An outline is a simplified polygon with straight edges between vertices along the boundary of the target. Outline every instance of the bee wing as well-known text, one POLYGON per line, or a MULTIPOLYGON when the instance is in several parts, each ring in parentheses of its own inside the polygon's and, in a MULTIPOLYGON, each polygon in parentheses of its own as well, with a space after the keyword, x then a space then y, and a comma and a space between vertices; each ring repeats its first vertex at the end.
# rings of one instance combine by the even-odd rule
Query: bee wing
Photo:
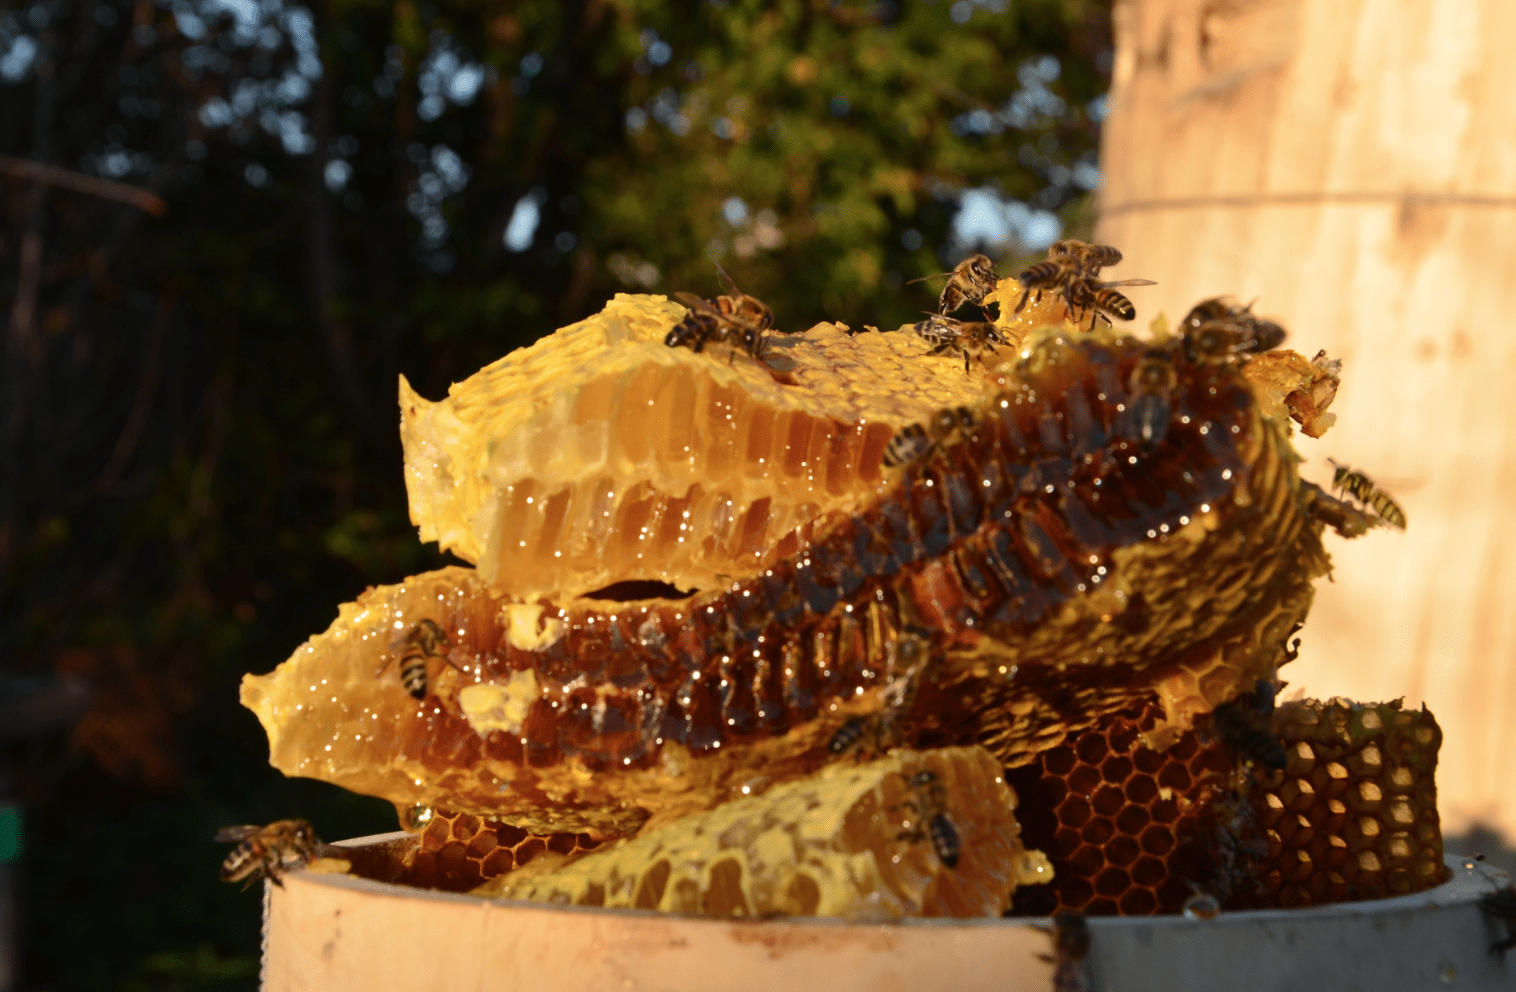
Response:
POLYGON ((675 298, 689 309, 708 314, 720 314, 707 300, 692 293, 679 291, 673 294, 675 298))
POLYGON ((1100 282, 1096 284, 1098 288, 1113 288, 1133 286, 1143 286, 1156 285, 1156 281, 1144 279, 1129 279, 1125 280, 1100 282))
POLYGON ((739 299, 745 295, 737 287, 735 283, 729 275, 713 256, 711 259, 716 268, 721 281, 728 294, 734 298, 739 299))
POLYGON ((263 828, 257 825, 241 825, 226 827, 218 830, 214 838, 216 843, 239 843, 257 833, 263 828))

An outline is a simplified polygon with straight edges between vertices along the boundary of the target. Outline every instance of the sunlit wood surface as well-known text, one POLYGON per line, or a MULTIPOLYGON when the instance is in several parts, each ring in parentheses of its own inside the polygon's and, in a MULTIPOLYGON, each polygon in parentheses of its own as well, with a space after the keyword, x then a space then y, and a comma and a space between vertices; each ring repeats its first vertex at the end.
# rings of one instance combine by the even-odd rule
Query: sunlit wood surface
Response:
POLYGON ((1454 832, 1481 821, 1516 837, 1516 328, 1516 2, 1490 0, 1130 0, 1116 6, 1117 56, 1103 153, 1104 185, 1098 237, 1127 253, 1113 278, 1155 278, 1158 287, 1132 290, 1142 324, 1161 311, 1174 321, 1201 297, 1232 293, 1292 329, 1290 345, 1309 357, 1322 347, 1345 362, 1337 425, 1320 441, 1301 438, 1306 477, 1329 482, 1328 455, 1363 469, 1400 499, 1411 525, 1405 534, 1378 532, 1351 543, 1330 537, 1336 583, 1321 585, 1300 658, 1282 676, 1312 695, 1425 700, 1446 730, 1438 781, 1445 831, 1454 832))

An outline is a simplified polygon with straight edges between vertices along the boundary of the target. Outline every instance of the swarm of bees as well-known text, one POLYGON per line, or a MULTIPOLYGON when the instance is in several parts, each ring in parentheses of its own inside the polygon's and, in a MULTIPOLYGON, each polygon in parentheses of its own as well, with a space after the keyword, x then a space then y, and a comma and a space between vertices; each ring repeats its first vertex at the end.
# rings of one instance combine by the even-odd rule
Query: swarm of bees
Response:
POLYGON ((304 868, 314 860, 323 846, 310 823, 302 819, 277 820, 265 826, 246 825, 223 828, 214 836, 217 843, 238 843, 223 863, 220 876, 223 881, 234 882, 246 879, 243 890, 263 876, 282 888, 282 877, 286 872, 304 868))
POLYGON ((429 688, 428 663, 431 658, 439 658, 457 670, 457 665, 447 656, 446 651, 451 643, 445 631, 431 619, 422 619, 408 629, 405 635, 396 646, 399 650, 398 655, 390 653, 375 674, 378 678, 398 656, 401 685, 417 700, 425 700, 429 688))
POLYGON ((1355 499, 1373 513, 1369 515, 1369 524, 1382 524, 1405 530, 1406 518, 1403 510, 1395 500, 1363 473, 1348 466, 1329 459, 1334 471, 1332 487, 1334 493, 1340 492, 1355 499))
POLYGON ((898 835, 897 839, 917 843, 929 838, 938 857, 949 868, 956 868, 961 854, 961 838, 956 826, 946 812, 944 801, 944 791, 935 773, 924 769, 909 780, 914 796, 902 804, 914 817, 898 835))
POLYGON ((1219 364, 1277 348, 1285 340, 1286 332, 1279 324, 1258 317, 1252 313, 1252 304, 1241 308, 1231 306, 1224 298, 1218 297, 1203 301, 1192 308, 1180 325, 1186 357, 1193 363, 1219 364))
POLYGON ((1269 768, 1278 770, 1286 767, 1287 757, 1279 738, 1271 732, 1277 686, 1271 681, 1259 678, 1252 693, 1244 693, 1228 703, 1217 706, 1212 713, 1212 726, 1218 737, 1242 759, 1269 768))
POLYGON ((767 342, 767 335, 774 323, 773 313, 770 307, 757 298, 741 292, 727 273, 717 263, 716 268, 727 292, 710 301, 686 292, 675 292, 675 297, 688 308, 688 314, 666 335, 665 344, 670 347, 689 347, 698 354, 708 344, 714 343, 732 346, 732 361, 739 350, 756 359, 762 358, 767 342))
POLYGON ((1101 269, 1121 262, 1122 254, 1112 246, 1086 243, 1075 239, 1067 239, 1050 245, 1047 259, 1029 267, 1016 277, 1024 292, 1014 312, 1018 315, 1033 296, 1039 302, 1044 292, 1059 292, 1076 323, 1082 323, 1085 314, 1089 314, 1091 330, 1100 318, 1111 324, 1113 318, 1128 321, 1136 317, 1135 305, 1117 289, 1122 287, 1154 285, 1154 281, 1142 279, 1111 281, 1097 280, 1101 269))

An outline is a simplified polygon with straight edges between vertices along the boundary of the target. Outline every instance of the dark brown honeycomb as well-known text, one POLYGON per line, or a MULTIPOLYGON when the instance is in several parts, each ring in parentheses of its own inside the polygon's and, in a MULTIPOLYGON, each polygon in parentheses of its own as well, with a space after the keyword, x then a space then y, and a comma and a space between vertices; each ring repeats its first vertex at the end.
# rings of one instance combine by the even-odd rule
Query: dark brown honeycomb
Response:
POLYGON ((1215 794, 1224 789, 1233 769, 1231 756, 1221 748, 1204 746, 1194 732, 1186 733, 1163 753, 1144 745, 1141 734, 1153 729, 1163 712, 1154 704, 1124 711, 1039 756, 1033 764, 1007 771, 1007 779, 1022 800, 1018 812, 1027 846, 1043 850, 1055 866, 1053 883, 1018 891, 1014 910, 1019 913, 1080 912, 1089 915, 1141 915, 1178 911, 1192 891, 1186 881, 1201 874, 1202 815, 1215 794))
POLYGON ((1142 733, 1152 730, 1162 713, 1154 704, 1115 715, 1006 775, 1022 802, 1018 811, 1027 847, 1043 849, 1055 867, 1053 883, 1018 891, 1013 912, 1039 914, 1073 910, 1089 915, 1142 915, 1180 911, 1186 898, 1198 890, 1214 895, 1226 909, 1292 907, 1406 894, 1441 884, 1445 876, 1433 773, 1442 735, 1429 711, 1403 711, 1398 703, 1363 705, 1338 699, 1284 704, 1276 714, 1274 729, 1286 746, 1287 768, 1242 778, 1232 749, 1189 731, 1163 753, 1142 744, 1142 733), (1246 802, 1237 790, 1246 784, 1246 802))
POLYGON ((404 859, 397 882, 411 886, 466 893, 488 880, 526 864, 542 853, 550 851, 570 856, 595 849, 600 844, 585 834, 559 833, 544 836, 531 834, 520 828, 465 814, 451 814, 438 811, 420 834, 419 842, 404 859))

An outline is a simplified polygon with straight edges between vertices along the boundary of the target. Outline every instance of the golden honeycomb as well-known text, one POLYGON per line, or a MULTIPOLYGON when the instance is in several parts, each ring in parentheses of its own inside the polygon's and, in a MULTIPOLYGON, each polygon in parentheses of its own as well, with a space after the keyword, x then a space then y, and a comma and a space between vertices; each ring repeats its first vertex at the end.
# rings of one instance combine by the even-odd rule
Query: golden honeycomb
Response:
MULTIPOLYGON (((979 402, 987 389, 980 362, 966 375, 960 360, 926 355, 927 345, 913 333, 849 333, 845 326, 824 323, 798 335, 774 334, 761 361, 716 347, 704 353, 664 346, 664 337, 687 311, 661 296, 618 294, 601 312, 508 355, 456 385, 436 404, 420 397, 401 378, 402 437, 411 516, 422 537, 474 564, 494 590, 519 601, 566 601, 620 582, 657 582, 683 589, 708 589, 723 577, 748 574, 793 550, 797 528, 855 509, 881 479, 880 455, 893 432, 940 409, 979 402)), ((1062 319, 1062 304, 1051 297, 1000 323, 1013 343, 1031 328, 1062 319)))
POLYGON ((1434 775, 1441 733, 1430 713, 1401 710, 1400 702, 1366 705, 1337 700, 1282 703, 1272 726, 1286 746, 1287 766, 1281 771, 1255 770, 1248 780, 1238 775, 1238 756, 1225 744, 1189 731, 1161 752, 1144 743, 1161 713, 1153 704, 1119 714, 1006 775, 1024 802, 1020 811, 1025 843, 1047 852, 1056 874, 1052 885, 1017 894, 1017 913, 1077 911, 1088 915, 1174 913, 1198 890, 1216 897, 1226 909, 1292 907, 1406 894, 1441 884, 1444 874, 1434 775))
MULTIPOLYGON (((682 599, 521 603, 491 585, 483 571, 451 567, 366 592, 272 674, 244 679, 243 700, 267 728, 275 767, 388 799, 508 821, 533 832, 618 836, 724 803, 756 775, 776 782, 805 776, 834 756, 829 743, 855 720, 885 725, 891 740, 917 748, 983 743, 1004 765, 1020 765, 1102 718, 1157 695, 1165 710, 1154 737, 1180 735, 1198 715, 1275 668, 1328 563, 1283 425, 1263 412, 1248 378, 1231 364, 1191 363, 1176 342, 1152 345, 1113 331, 1077 332, 1066 325, 1029 334, 1012 362, 984 374, 985 391, 923 457, 885 473, 853 511, 776 545, 771 565, 682 599), (426 698, 411 698, 391 663, 407 629, 426 620, 447 633, 446 657, 430 661, 426 698), (1170 362, 1175 373, 1159 432, 1143 441, 1131 382, 1140 362, 1170 362)), ((832 364, 814 369, 807 394, 852 382, 856 369, 832 364)), ((967 379, 960 364, 918 366, 923 383, 967 379)), ((864 403, 854 414, 873 422, 875 407, 864 403)))
POLYGON ((1016 797, 1004 782, 997 762, 981 747, 915 751, 898 750, 883 759, 863 764, 835 762, 809 778, 777 786, 761 796, 741 798, 618 843, 549 872, 505 875, 475 892, 496 897, 597 906, 651 909, 723 917, 762 917, 776 914, 891 919, 907 916, 1000 916, 1017 886, 1045 882, 1052 875, 1043 856, 1022 846, 1015 817, 1016 797), (933 832, 949 837, 940 847, 933 832))
POLYGON ((1403 895, 1440 885, 1445 879, 1442 839, 1436 801, 1435 771, 1442 733, 1429 710, 1404 710, 1400 701, 1362 705, 1338 698, 1327 701, 1306 700, 1280 706, 1274 726, 1286 748, 1288 763, 1284 771, 1257 776, 1249 795, 1268 846, 1255 905, 1286 907, 1403 895))

